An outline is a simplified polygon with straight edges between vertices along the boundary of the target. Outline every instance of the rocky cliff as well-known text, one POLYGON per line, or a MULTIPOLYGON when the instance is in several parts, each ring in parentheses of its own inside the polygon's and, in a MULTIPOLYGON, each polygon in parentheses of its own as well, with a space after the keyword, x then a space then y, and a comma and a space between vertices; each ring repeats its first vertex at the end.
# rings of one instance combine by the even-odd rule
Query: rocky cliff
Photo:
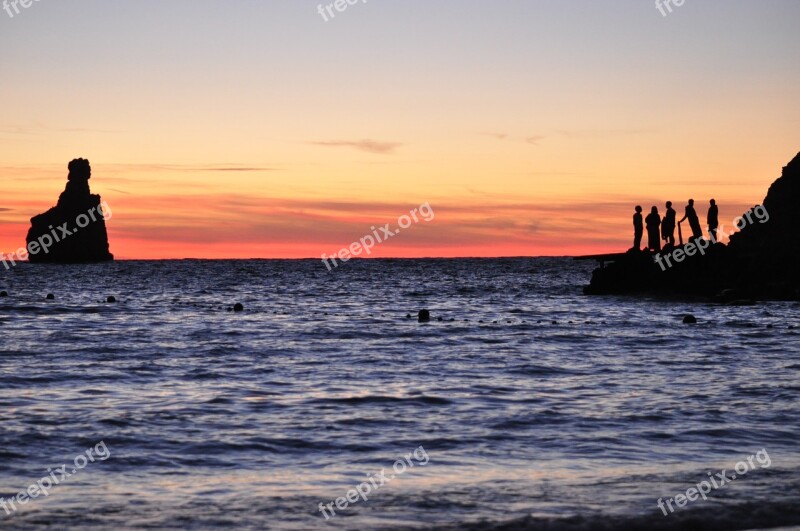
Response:
MULTIPOLYGON (((728 245, 710 243, 702 253, 695 250, 691 256, 682 256, 680 263, 673 260, 665 268, 664 253, 655 256, 647 252, 629 252, 608 266, 594 271, 590 285, 584 289, 587 294, 647 293, 671 296, 695 296, 728 299, 777 299, 800 300, 800 207, 800 152, 783 170, 782 175, 772 184, 764 201, 739 217, 741 230, 732 236, 728 245)), ((687 246, 677 248, 684 252, 687 246)))
POLYGON ((110 210, 101 200, 99 195, 91 194, 89 184, 91 173, 89 161, 84 159, 75 159, 68 164, 69 173, 65 191, 60 195, 57 205, 46 212, 33 217, 26 240, 28 245, 30 262, 67 263, 97 262, 114 260, 110 251, 105 221, 110 217, 110 210))

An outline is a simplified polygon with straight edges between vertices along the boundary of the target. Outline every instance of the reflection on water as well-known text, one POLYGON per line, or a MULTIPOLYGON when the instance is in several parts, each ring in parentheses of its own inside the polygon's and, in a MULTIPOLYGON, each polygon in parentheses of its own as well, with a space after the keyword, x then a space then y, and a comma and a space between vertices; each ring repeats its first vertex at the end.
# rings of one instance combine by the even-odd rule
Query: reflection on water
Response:
POLYGON ((0 497, 10 497, 90 445, 105 440, 113 457, 90 467, 1 522, 4 527, 200 527, 365 528, 512 521, 520 528, 538 528, 573 514, 584 517, 573 528, 603 521, 645 528, 655 524, 680 527, 688 513, 731 529, 800 522, 798 511, 798 349, 797 304, 775 303, 744 307, 581 296, 590 269, 566 259, 495 259, 479 260, 353 261, 330 273, 318 261, 222 261, 124 262, 87 266, 19 266, 0 279, 11 297, 0 299, 0 329, 4 337, 0 365, 0 497), (753 471, 679 514, 664 518, 654 502, 661 496, 672 496, 765 447, 773 467, 753 471), (429 465, 409 470, 325 524, 317 504, 335 499, 421 445, 430 455, 429 465), (405 316, 430 308, 433 320, 425 325, 405 316), (681 316, 690 311, 701 320, 697 327, 681 325, 681 316), (228 312, 235 301, 245 304, 245 313, 228 312), (104 302, 112 294, 120 303, 104 302))

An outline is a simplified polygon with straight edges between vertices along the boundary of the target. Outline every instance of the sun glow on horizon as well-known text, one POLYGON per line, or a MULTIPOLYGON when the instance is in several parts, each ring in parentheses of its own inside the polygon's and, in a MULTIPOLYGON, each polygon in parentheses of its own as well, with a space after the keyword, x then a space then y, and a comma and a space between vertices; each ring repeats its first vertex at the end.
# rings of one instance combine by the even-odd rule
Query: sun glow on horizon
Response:
POLYGON ((794 26, 800 3, 778 0, 768 7, 714 2, 687 6, 665 19, 652 6, 629 2, 576 5, 524 2, 495 5, 469 0, 445 0, 435 5, 370 3, 326 23, 318 17, 315 3, 263 4, 177 0, 153 11, 94 0, 77 0, 69 6, 52 2, 0 23, 0 99, 4 104, 0 135, 0 252, 11 253, 23 245, 30 218, 54 205, 66 182, 66 163, 81 156, 92 161, 92 192, 103 196, 115 213, 108 226, 111 251, 119 259, 198 258, 315 258, 332 253, 427 201, 436 210, 435 222, 416 224, 375 249, 369 257, 546 256, 620 252, 631 246, 633 205, 662 207, 670 199, 679 211, 690 196, 703 209, 712 196, 720 205, 722 220, 731 219, 762 200, 780 170, 800 149, 800 69, 795 68, 800 50, 794 26))

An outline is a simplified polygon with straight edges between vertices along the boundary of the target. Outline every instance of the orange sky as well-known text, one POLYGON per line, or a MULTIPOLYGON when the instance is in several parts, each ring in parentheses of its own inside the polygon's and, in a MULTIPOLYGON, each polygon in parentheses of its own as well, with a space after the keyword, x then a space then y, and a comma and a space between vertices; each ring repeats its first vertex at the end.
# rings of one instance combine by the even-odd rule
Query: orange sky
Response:
POLYGON ((329 255, 426 202, 435 210, 435 220, 416 224, 374 249, 373 256, 539 256, 621 251, 630 247, 632 206, 673 202, 680 212, 687 198, 694 197, 703 216, 709 197, 717 198, 723 224, 761 200, 782 167, 800 150, 800 49, 794 24, 800 14, 797 2, 687 4, 665 19, 649 4, 600 2, 578 8, 546 3, 444 2, 421 13, 396 5, 369 3, 326 23, 305 0, 289 5, 195 2, 180 0, 156 13, 90 0, 75 0, 86 9, 42 2, 12 19, 0 20, 0 175, 0 252, 12 252, 23 244, 30 217, 52 206, 65 186, 68 160, 84 156, 93 163, 92 192, 101 194, 114 213, 108 224, 112 252, 119 258, 279 258, 329 255))

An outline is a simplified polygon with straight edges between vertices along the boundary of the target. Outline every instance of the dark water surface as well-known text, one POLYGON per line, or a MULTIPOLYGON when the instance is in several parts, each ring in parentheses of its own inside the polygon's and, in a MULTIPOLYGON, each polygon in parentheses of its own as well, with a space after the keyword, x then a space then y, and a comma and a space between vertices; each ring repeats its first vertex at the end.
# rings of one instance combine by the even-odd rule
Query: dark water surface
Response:
POLYGON ((800 334, 797 303, 775 303, 739 306, 582 296, 593 266, 564 259, 352 261, 329 273, 320 261, 135 261, 86 266, 23 265, 0 273, 0 289, 10 292, 0 302, 0 496, 7 501, 65 463, 75 474, 8 514, 0 507, 0 528, 202 528, 346 529, 460 527, 510 523, 509 529, 660 528, 738 529, 800 524, 800 334), (693 486, 763 449, 769 460, 754 461, 747 474, 665 517, 656 504, 693 486), (318 508, 335 500, 383 470, 389 481, 327 521, 318 508), (102 442, 109 452, 77 470, 74 459, 102 442), (423 325, 405 316, 428 307, 434 320, 423 325), (392 465, 410 453, 413 464, 400 474, 392 465), (680 324, 686 311, 699 317, 696 327, 680 324), (226 311, 235 301, 245 304, 243 313, 226 311))

